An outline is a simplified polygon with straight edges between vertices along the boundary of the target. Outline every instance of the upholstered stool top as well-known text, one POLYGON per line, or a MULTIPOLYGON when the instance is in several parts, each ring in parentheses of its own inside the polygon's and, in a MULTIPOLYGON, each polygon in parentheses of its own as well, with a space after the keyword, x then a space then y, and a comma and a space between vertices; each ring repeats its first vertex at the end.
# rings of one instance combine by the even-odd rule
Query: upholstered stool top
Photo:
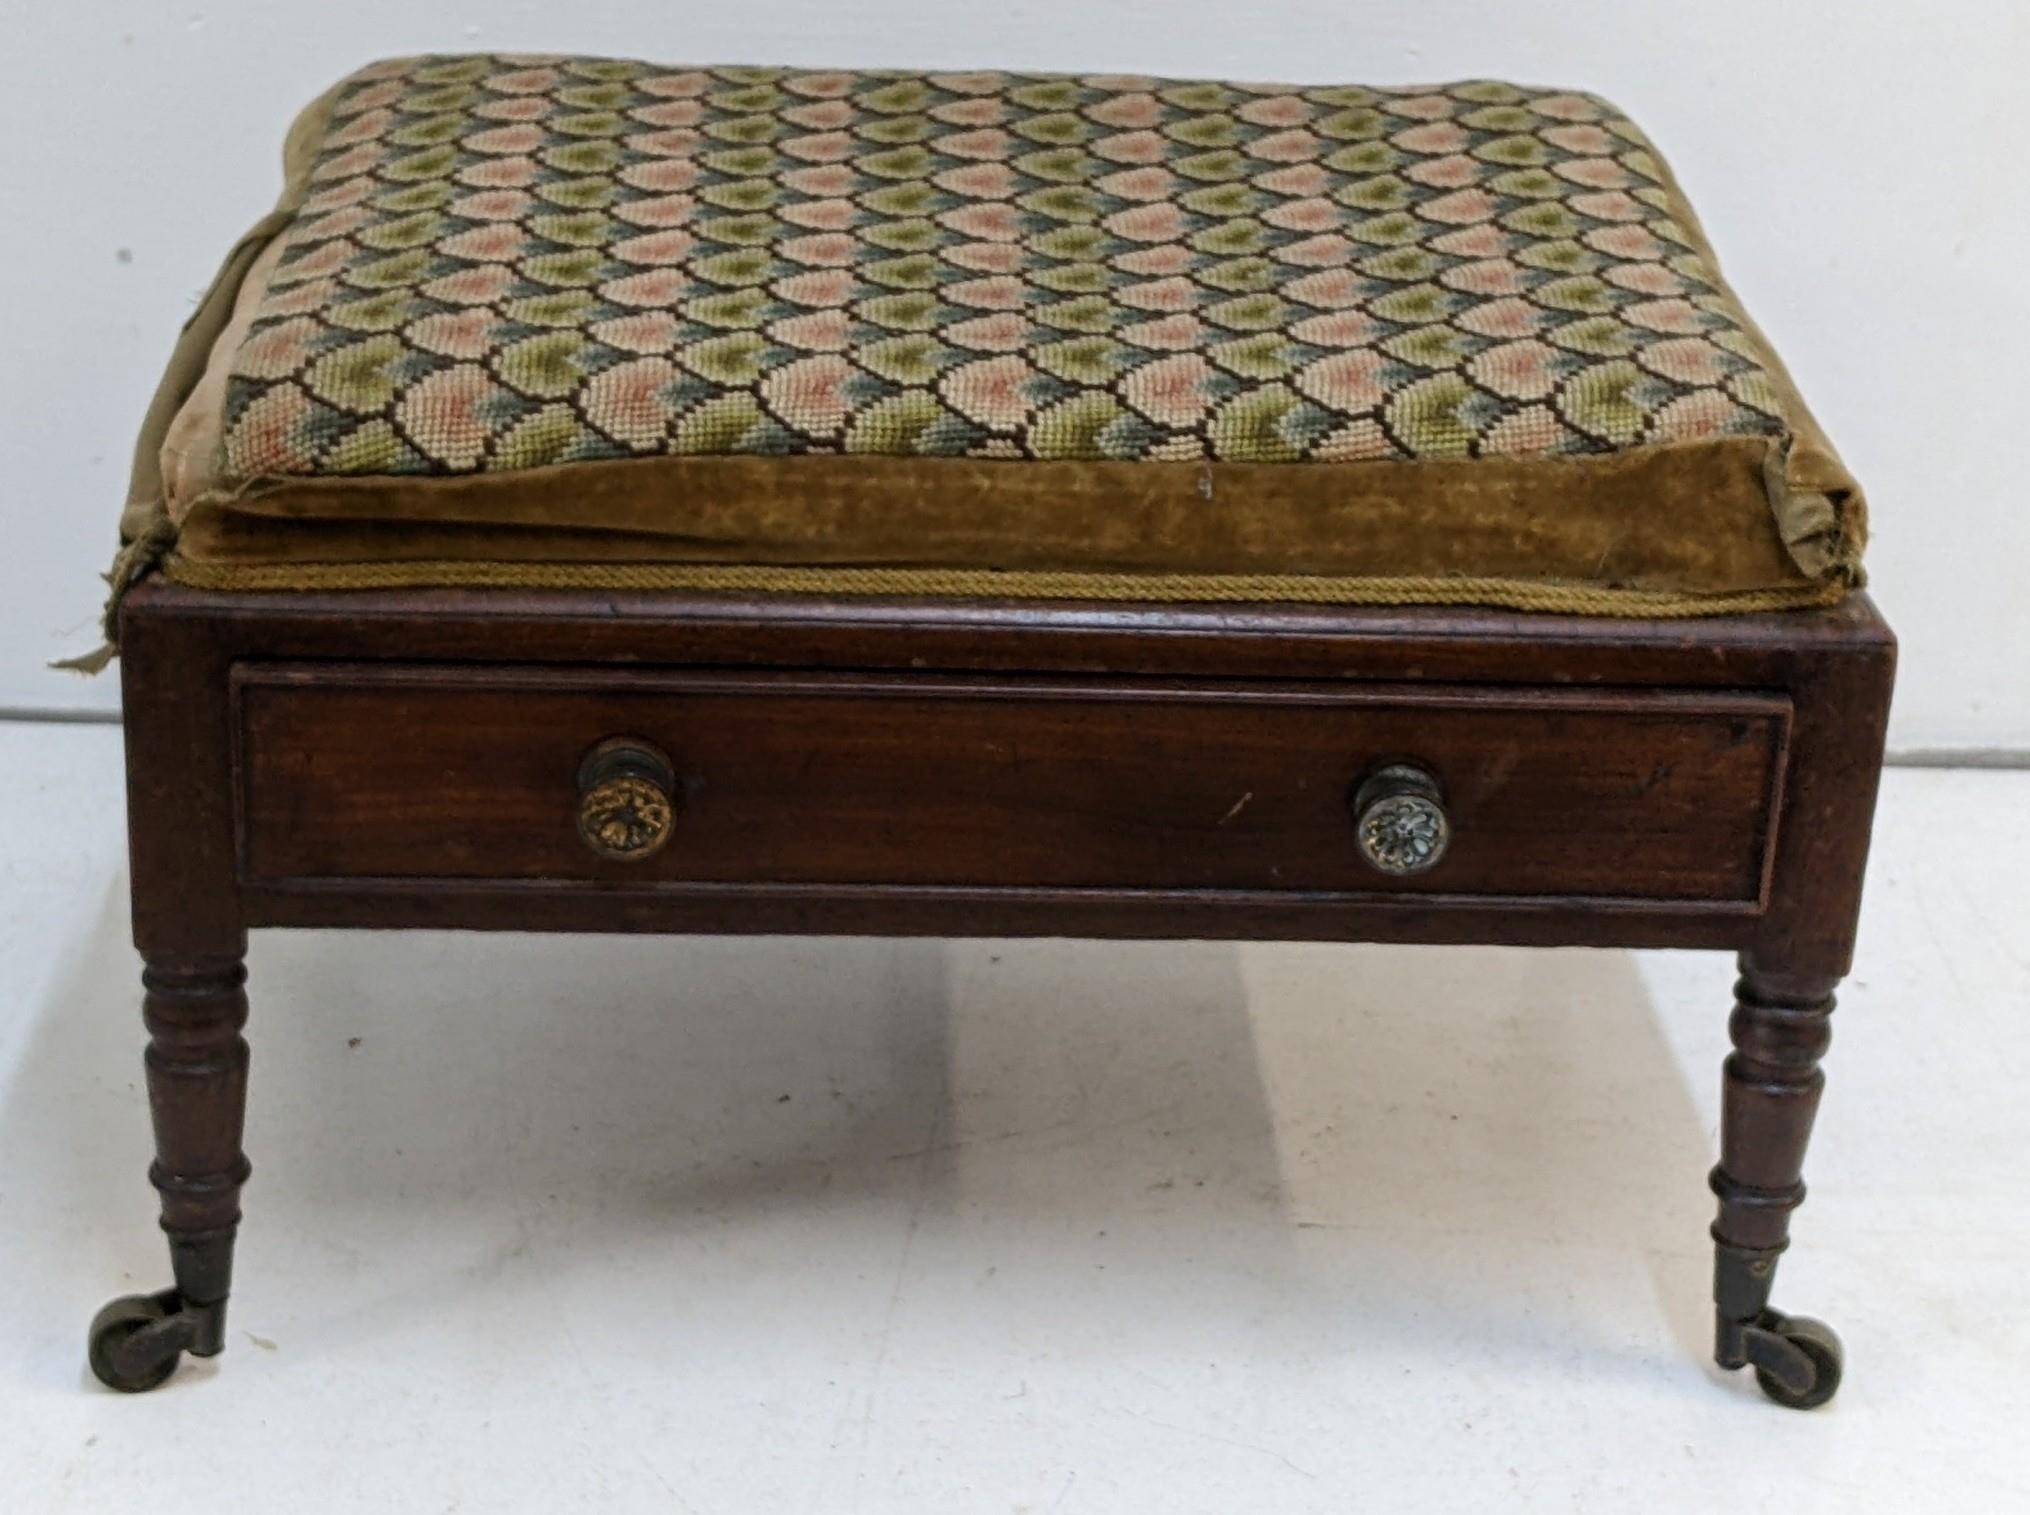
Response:
POLYGON ((160 562, 180 581, 228 589, 504 584, 1475 603, 1616 613, 1680 614, 1831 602, 1856 578, 1863 531, 1859 494, 1719 272, 1690 209, 1641 131, 1595 95, 1484 82, 1422 88, 1232 84, 1125 77, 676 67, 569 57, 429 57, 371 65, 313 104, 292 132, 283 205, 240 244, 185 333, 139 448, 123 577, 160 562))

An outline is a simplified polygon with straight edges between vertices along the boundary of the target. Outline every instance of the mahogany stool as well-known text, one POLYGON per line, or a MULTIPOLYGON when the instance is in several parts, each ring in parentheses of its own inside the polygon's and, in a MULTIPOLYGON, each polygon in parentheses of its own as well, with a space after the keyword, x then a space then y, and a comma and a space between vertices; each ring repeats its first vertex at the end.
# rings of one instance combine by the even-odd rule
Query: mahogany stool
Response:
POLYGON ((668 69, 609 60, 453 58, 375 64, 317 104, 292 136, 290 189, 193 318, 143 437, 114 590, 127 739, 134 933, 145 962, 146 1071, 174 1287, 108 1304, 90 1328, 90 1365, 114 1389, 152 1389, 188 1354, 221 1352, 242 1182, 246 932, 261 926, 1378 941, 1726 949, 1740 955, 1713 1224, 1717 1359, 1798 1408, 1831 1398, 1842 1366, 1832 1331, 1769 1304, 1818 1097, 1835 985, 1849 967, 1893 675, 1894 639, 1858 585, 1861 498, 1732 295, 1647 139, 1596 97, 1479 83, 1416 91, 1031 76, 668 69))

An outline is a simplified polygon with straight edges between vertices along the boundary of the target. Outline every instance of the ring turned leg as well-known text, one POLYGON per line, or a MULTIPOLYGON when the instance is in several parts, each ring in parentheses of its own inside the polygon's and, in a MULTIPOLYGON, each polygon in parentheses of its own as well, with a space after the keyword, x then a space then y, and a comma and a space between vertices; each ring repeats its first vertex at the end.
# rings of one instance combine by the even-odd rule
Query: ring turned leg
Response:
POLYGON ((240 1216, 238 1198, 250 1168, 241 1148, 249 1050, 240 1032, 248 1014, 241 961, 170 962, 151 959, 144 970, 144 1018, 149 1034, 146 1073, 157 1155, 149 1176, 161 1195, 162 1226, 168 1238, 175 1287, 160 1293, 122 1297, 102 1308, 90 1327, 89 1360, 96 1377, 113 1389, 134 1392, 155 1388, 172 1374, 182 1353, 205 1357, 222 1352, 233 1245, 240 1216))
POLYGON ((1783 1315, 1768 1306, 1778 1260, 1788 1243, 1789 1216, 1805 1197, 1801 1168, 1824 1081, 1819 1063, 1829 1044, 1836 979, 1770 973, 1744 959, 1729 1029, 1734 1050, 1725 1063, 1720 1163, 1710 1177, 1720 1204, 1712 1232, 1715 1243, 1716 1361, 1724 1368, 1754 1367, 1760 1387, 1774 1401, 1795 1408, 1812 1408, 1830 1401, 1840 1382, 1843 1352, 1837 1337, 1820 1321, 1783 1315))

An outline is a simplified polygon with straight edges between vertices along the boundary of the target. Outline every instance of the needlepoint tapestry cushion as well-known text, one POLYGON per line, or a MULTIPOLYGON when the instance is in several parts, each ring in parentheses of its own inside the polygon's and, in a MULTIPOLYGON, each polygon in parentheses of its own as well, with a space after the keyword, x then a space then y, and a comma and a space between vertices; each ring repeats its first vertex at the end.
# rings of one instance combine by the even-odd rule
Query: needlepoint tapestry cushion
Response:
POLYGON ((1731 290, 1671 176, 1640 129, 1595 94, 1481 81, 1426 88, 1224 83, 1124 76, 664 66, 604 59, 488 56, 396 59, 360 70, 308 110, 292 134, 284 203, 239 246, 187 332, 143 439, 127 535, 185 581, 227 588, 489 583, 1490 603, 1622 613, 1683 613, 1829 602, 1858 577, 1860 496, 1731 290))

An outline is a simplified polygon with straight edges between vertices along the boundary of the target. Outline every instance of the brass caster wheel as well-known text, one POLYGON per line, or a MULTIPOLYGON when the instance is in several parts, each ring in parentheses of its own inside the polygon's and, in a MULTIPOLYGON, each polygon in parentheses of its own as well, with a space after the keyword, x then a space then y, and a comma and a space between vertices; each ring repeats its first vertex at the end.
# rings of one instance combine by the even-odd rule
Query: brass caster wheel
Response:
POLYGON ((91 1370, 101 1383, 119 1392, 136 1393, 152 1390, 167 1380, 174 1372, 190 1337, 190 1322, 174 1289, 153 1295, 129 1295, 114 1300, 100 1310, 91 1323, 88 1340, 88 1357, 91 1370))
POLYGON ((1831 1401, 1841 1381, 1844 1354, 1842 1344, 1831 1328, 1816 1319, 1786 1316, 1769 1310, 1747 1331, 1748 1356, 1762 1392, 1773 1401, 1788 1408, 1809 1410, 1831 1401))

